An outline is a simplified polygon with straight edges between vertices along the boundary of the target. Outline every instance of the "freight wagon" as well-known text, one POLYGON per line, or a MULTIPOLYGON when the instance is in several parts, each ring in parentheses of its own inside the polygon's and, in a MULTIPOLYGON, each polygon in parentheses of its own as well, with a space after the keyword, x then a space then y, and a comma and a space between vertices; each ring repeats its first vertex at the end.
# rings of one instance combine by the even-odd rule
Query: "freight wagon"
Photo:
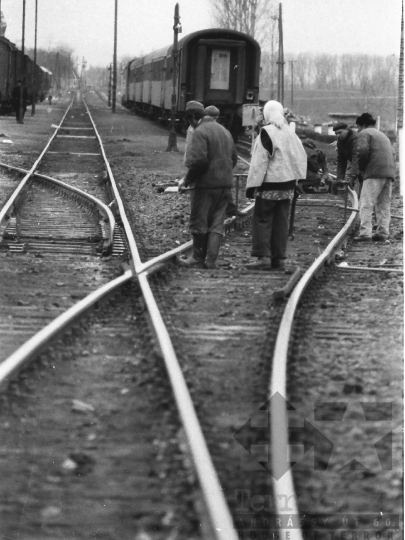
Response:
MULTIPOLYGON (((16 85, 18 79, 21 78, 23 58, 22 52, 10 41, 4 37, 0 37, 0 114, 4 114, 12 110, 11 98, 13 89, 16 85)), ((37 98, 42 101, 45 97, 52 85, 52 73, 33 62, 28 55, 24 55, 25 67, 25 79, 28 92, 28 97, 30 102, 34 86, 34 73, 35 75, 35 87, 37 98)))

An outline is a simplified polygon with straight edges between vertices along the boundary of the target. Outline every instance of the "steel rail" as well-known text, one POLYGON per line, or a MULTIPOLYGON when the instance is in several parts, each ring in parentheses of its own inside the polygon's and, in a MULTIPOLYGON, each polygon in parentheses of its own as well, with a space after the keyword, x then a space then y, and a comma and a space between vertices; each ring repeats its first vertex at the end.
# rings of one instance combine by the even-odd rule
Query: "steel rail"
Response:
POLYGON ((114 195, 115 199, 126 236, 128 242, 128 246, 132 257, 130 263, 135 275, 140 271, 142 264, 138 249, 127 217, 123 203, 121 198, 108 160, 103 146, 102 141, 83 95, 82 97, 82 101, 86 109, 89 118, 91 122, 97 138, 104 161, 107 172, 114 195))
POLYGON ((341 270, 346 271, 356 271, 367 272, 372 271, 370 272, 400 273, 404 273, 404 269, 394 268, 383 268, 373 267, 357 266, 353 266, 341 264, 339 264, 338 267, 341 270))
MULTIPOLYGON (((298 509, 290 466, 290 454, 288 444, 288 427, 286 375, 288 349, 292 331, 293 321, 298 304, 304 292, 311 280, 327 262, 331 260, 335 252, 341 245, 355 221, 357 216, 358 201, 357 194, 349 188, 349 194, 351 199, 353 210, 345 225, 327 246, 323 253, 319 256, 305 273, 294 289, 286 305, 280 325, 273 354, 271 380, 269 387, 270 414, 271 454, 273 485, 275 497, 276 512, 280 518, 286 515, 286 506, 290 515, 298 516, 298 509)), ((289 529, 289 540, 303 540, 301 529, 289 529)))
MULTIPOLYGON (((168 333, 151 290, 147 277, 156 266, 185 251, 193 245, 189 242, 145 264, 141 263, 133 234, 125 215, 125 211, 98 133, 95 129, 120 211, 129 244, 134 260, 135 272, 139 273, 138 278, 162 353, 175 398, 188 442, 212 529, 211 537, 217 540, 237 540, 237 535, 213 464, 183 375, 168 333)), ((95 304, 135 277, 132 267, 123 276, 112 281, 90 294, 45 327, 25 343, 0 365, 0 389, 4 386, 47 347, 51 341, 71 326, 95 304)), ((46 176, 45 179, 58 183, 64 187, 72 188, 55 179, 46 176)), ((21 172, 26 171, 16 168, 12 168, 21 172)), ((89 117, 95 127, 89 111, 89 117)))
MULTIPOLYGON (((92 203, 98 207, 100 211, 105 213, 109 222, 110 230, 108 244, 112 247, 113 242, 115 227, 115 219, 113 214, 109 207, 101 201, 95 197, 73 186, 71 186, 55 178, 35 172, 32 175, 38 178, 43 179, 58 185, 64 189, 68 190, 73 192, 92 203)), ((29 172, 24 169, 8 165, 0 162, 0 167, 2 167, 19 172, 25 174, 29 172)))
MULTIPOLYGON (((150 275, 156 270, 161 268, 161 265, 167 263, 170 259, 174 259, 181 254, 186 252, 192 248, 193 244, 192 239, 184 244, 151 259, 140 266, 138 274, 146 272, 150 275)), ((244 213, 247 218, 252 211, 254 207, 254 203, 251 204, 240 213, 244 213)), ((236 220, 234 218, 234 223, 236 220)))
POLYGON ((60 315, 26 342, 10 356, 6 360, 0 364, 0 388, 2 388, 8 383, 10 379, 16 376, 21 369, 28 365, 31 361, 35 360, 44 349, 49 346, 50 341, 66 330, 77 322, 77 318, 83 316, 91 308, 96 304, 114 292, 120 287, 131 280, 133 275, 131 270, 127 269, 123 275, 109 282, 87 296, 76 304, 60 315))
POLYGON ((233 526, 233 520, 225 499, 218 477, 211 459, 191 397, 167 330, 150 287, 147 274, 144 270, 146 265, 142 264, 133 234, 110 166, 99 135, 87 105, 83 99, 84 104, 97 135, 117 204, 127 237, 128 243, 132 256, 131 267, 142 291, 152 324, 172 387, 174 396, 183 425, 189 449, 193 459, 194 466, 208 514, 211 527, 210 539, 221 540, 238 540, 238 536, 233 526))
MULTIPOLYGON (((191 241, 161 257, 167 257, 158 262, 159 257, 142 264, 133 234, 125 213, 124 207, 119 193, 99 135, 87 105, 83 100, 97 136, 120 214, 123 222, 132 256, 131 269, 127 270, 124 275, 98 289, 53 321, 27 342, 4 362, 0 366, 0 387, 37 356, 60 332, 65 330, 96 303, 135 277, 137 277, 143 292, 145 300, 156 334, 169 377, 171 381, 180 415, 182 419, 191 454, 194 458, 194 464, 212 527, 212 538, 219 540, 237 540, 237 536, 220 484, 201 430, 189 392, 167 331, 153 295, 147 278, 149 273, 161 262, 190 248, 191 241)), ((39 158, 27 175, 27 179, 31 176, 40 160, 39 158)), ((47 148, 61 126, 60 124, 48 144, 47 148)), ((64 119, 73 102, 73 100, 63 118, 64 119)))
POLYGON ((222 491, 204 436, 181 369, 168 333, 152 292, 146 274, 142 272, 138 278, 150 316, 152 320, 158 342, 163 353, 167 371, 172 385, 174 395, 186 435, 206 507, 211 520, 213 538, 220 540, 237 540, 238 536, 233 526, 233 522, 222 491))
POLYGON ((237 155, 238 159, 245 163, 245 164, 250 165, 250 162, 238 155, 238 157, 237 155))
POLYGON ((3 225, 4 221, 10 218, 11 213, 13 206, 30 178, 36 170, 39 164, 52 142, 56 137, 59 130, 74 102, 74 98, 73 98, 62 118, 61 122, 56 128, 53 134, 49 140, 45 147, 31 168, 24 177, 20 183, 0 212, 0 232, 3 225))

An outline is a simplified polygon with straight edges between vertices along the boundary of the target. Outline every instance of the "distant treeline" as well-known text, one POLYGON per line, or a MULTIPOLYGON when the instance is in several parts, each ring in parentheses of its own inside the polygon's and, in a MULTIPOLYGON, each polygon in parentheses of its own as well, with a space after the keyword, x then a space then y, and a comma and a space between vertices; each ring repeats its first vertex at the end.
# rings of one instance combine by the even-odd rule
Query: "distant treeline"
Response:
MULTIPOLYGON (((54 49, 37 49, 37 63, 52 72, 53 76, 53 85, 55 90, 59 91, 64 88, 68 88, 71 80, 74 78, 75 66, 73 55, 73 50, 65 46, 60 46, 54 49)), ((25 52, 32 59, 34 59, 34 49, 29 49, 25 52)))
MULTIPOLYGON (((285 54, 284 77, 284 106, 293 109, 296 113, 310 118, 311 122, 325 122, 329 120, 328 112, 350 113, 367 111, 380 116, 384 125, 389 129, 393 129, 395 125, 398 94, 398 58, 394 56, 374 56, 362 54, 346 54, 342 55, 302 53, 295 55, 285 54)), ((272 55, 265 51, 262 55, 262 70, 260 84, 260 99, 264 101, 268 99, 277 99, 277 58, 272 59, 272 55)))
MULTIPOLYGON (((385 95, 393 95, 397 92, 398 78, 398 59, 395 55, 387 56, 374 56, 362 54, 346 54, 340 55, 305 53, 301 53, 297 55, 285 55, 284 76, 286 91, 291 85, 291 75, 293 71, 293 81, 295 86, 304 89, 345 90, 356 90, 373 97, 385 95)), ((265 51, 262 54, 262 67, 261 86, 269 88, 277 93, 277 59, 271 54, 265 51)))

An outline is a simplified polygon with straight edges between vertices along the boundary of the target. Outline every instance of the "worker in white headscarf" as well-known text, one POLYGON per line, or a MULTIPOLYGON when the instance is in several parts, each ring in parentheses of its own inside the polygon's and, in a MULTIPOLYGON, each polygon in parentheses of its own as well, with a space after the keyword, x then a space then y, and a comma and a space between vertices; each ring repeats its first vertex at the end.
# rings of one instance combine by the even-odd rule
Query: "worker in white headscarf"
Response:
POLYGON ((290 202, 294 195, 294 190, 298 180, 306 178, 307 166, 307 156, 300 140, 290 127, 284 117, 283 105, 271 99, 263 108, 264 124, 256 141, 253 152, 247 182, 246 197, 255 199, 255 205, 252 226, 252 248, 251 255, 257 257, 257 261, 245 266, 258 269, 283 268, 285 264, 288 233, 288 222, 290 202))

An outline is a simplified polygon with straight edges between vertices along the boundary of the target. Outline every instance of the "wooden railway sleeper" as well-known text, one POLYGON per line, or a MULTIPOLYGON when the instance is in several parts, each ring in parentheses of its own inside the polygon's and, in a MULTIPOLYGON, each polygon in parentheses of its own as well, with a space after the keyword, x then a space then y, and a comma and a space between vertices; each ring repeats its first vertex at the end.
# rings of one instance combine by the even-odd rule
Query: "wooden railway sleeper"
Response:
POLYGON ((8 240, 13 240, 17 238, 17 227, 16 218, 17 217, 13 216, 9 218, 7 222, 2 236, 3 240, 7 239, 8 240))

